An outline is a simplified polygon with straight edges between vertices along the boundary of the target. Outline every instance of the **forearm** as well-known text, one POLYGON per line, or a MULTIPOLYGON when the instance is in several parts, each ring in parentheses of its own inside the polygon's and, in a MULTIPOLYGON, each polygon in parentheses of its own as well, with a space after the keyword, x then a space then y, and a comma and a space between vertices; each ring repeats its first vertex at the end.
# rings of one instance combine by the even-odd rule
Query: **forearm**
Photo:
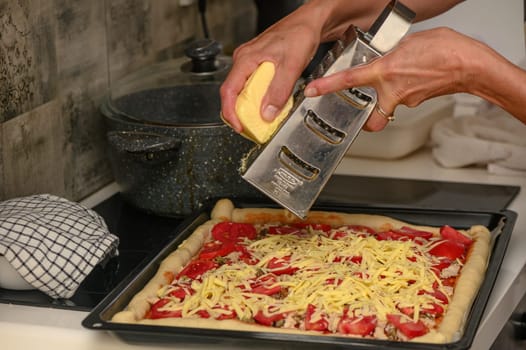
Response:
POLYGON ((470 62, 466 62, 467 67, 466 72, 471 75, 466 79, 467 83, 465 87, 466 92, 479 96, 501 107, 526 124, 526 71, 515 65, 502 56, 488 47, 484 47, 485 55, 479 55, 477 60, 472 59, 470 62))
MULTIPOLYGON (((369 0, 365 1, 351 0, 311 0, 298 10, 299 18, 309 18, 311 25, 319 31, 320 38, 322 42, 334 40, 342 35, 348 28, 351 24, 356 26, 363 30, 368 30, 374 21, 389 1, 390 0, 369 0)), ((464 0, 402 0, 402 3, 412 9, 416 14, 415 22, 431 18, 448 10, 464 0)))

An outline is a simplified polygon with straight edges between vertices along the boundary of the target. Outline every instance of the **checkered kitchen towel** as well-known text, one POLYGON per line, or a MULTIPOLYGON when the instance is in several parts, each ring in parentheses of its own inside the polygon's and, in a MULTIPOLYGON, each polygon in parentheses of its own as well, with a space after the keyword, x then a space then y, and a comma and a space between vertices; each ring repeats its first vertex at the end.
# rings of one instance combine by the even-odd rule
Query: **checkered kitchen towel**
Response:
POLYGON ((59 197, 46 194, 11 199, 0 203, 0 252, 29 284, 54 298, 68 298, 72 296, 80 284, 96 265, 106 258, 117 254, 118 237, 110 233, 103 219, 95 212, 78 204, 59 197))

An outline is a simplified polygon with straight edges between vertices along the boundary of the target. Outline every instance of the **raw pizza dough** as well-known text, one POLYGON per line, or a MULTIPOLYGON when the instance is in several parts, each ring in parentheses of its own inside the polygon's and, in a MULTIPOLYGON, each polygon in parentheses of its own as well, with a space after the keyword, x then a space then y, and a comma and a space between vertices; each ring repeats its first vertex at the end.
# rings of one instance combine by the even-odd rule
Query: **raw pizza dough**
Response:
MULTIPOLYGON (((285 209, 255 208, 235 208, 231 200, 223 199, 218 201, 211 213, 211 219, 200 226, 173 252, 163 260, 156 274, 139 293, 134 296, 125 310, 117 313, 112 318, 113 322, 175 326, 180 327, 223 329, 239 331, 249 331, 323 335, 317 332, 270 327, 233 320, 218 320, 202 318, 175 318, 145 319, 144 317, 150 308, 150 301, 156 298, 159 290, 172 281, 174 276, 197 254, 204 242, 209 239, 212 227, 219 222, 226 221, 255 224, 274 223, 286 224, 300 222, 296 216, 285 209)), ((474 242, 456 283, 454 292, 447 310, 437 329, 432 329, 425 335, 411 339, 412 342, 445 343, 453 341, 461 335, 467 315, 484 277, 489 256, 490 234, 486 227, 478 225, 461 232, 471 238, 474 242)), ((379 231, 401 228, 405 226, 439 235, 439 227, 433 227, 412 225, 386 216, 363 214, 352 214, 335 212, 311 211, 306 219, 301 222, 321 224, 329 224, 335 227, 346 225, 364 225, 379 231)))

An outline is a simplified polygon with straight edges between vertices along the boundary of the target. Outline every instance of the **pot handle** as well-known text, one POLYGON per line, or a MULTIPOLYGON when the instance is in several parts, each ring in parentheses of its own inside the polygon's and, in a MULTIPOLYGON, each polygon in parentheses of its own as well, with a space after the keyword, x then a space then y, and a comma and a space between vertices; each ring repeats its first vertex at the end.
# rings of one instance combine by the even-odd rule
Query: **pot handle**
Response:
POLYGON ((181 141, 165 135, 138 131, 108 131, 107 138, 110 146, 119 153, 123 153, 137 161, 150 164, 159 164, 173 159, 176 155, 181 145, 181 141))

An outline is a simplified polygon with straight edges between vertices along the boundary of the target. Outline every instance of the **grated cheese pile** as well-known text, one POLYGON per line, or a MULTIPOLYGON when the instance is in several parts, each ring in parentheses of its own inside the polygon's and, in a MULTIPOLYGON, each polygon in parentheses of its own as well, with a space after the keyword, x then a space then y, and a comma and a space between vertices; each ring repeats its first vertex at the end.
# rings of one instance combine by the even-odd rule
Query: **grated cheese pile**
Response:
MULTIPOLYGON (((329 321, 329 330, 335 331, 338 321, 345 310, 351 310, 357 316, 375 315, 379 321, 385 321, 387 314, 398 314, 410 320, 410 317, 400 312, 400 308, 414 307, 413 320, 418 321, 422 309, 429 308, 438 300, 431 294, 436 287, 450 298, 453 288, 442 285, 440 278, 433 273, 432 267, 439 260, 428 253, 437 239, 423 240, 378 240, 373 235, 345 227, 333 229, 327 233, 309 228, 305 234, 268 235, 253 241, 247 239, 243 242, 258 262, 252 266, 238 260, 235 251, 227 257, 232 261, 204 273, 200 279, 191 280, 191 287, 195 292, 181 300, 174 296, 161 310, 180 310, 183 317, 198 317, 200 311, 205 311, 213 318, 217 318, 234 310, 241 321, 250 321, 261 310, 266 317, 286 312, 290 315, 304 314, 309 304, 316 306, 312 322, 323 317, 329 321), (251 281, 260 276, 274 271, 267 266, 270 261, 286 263, 297 271, 292 274, 279 274, 266 288, 280 286, 287 292, 270 295, 251 292, 251 281)), ((158 291, 159 298, 165 298, 175 286, 169 284, 158 291)), ((297 328, 297 320, 290 316, 284 323, 297 328)), ((259 225, 258 232, 264 231, 269 225, 259 225)))

